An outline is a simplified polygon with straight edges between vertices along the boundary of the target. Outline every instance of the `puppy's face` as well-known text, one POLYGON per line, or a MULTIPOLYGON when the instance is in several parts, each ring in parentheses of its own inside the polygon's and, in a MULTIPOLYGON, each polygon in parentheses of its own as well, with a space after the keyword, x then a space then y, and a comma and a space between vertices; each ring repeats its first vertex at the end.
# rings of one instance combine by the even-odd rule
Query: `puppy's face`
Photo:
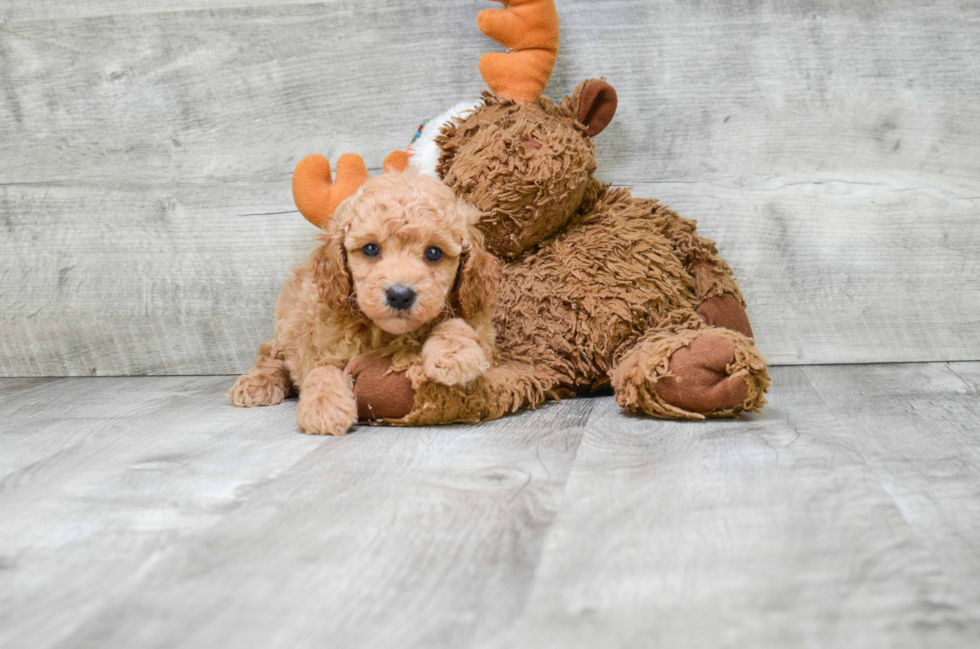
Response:
POLYGON ((457 280, 462 255, 470 248, 471 223, 477 216, 476 211, 461 203, 444 184, 433 178, 404 174, 387 174, 371 180, 350 201, 344 214, 343 245, 357 303, 361 311, 384 331, 398 335, 412 332, 435 318, 446 309, 457 280))
POLYGON ((453 288, 459 266, 462 245, 446 233, 430 228, 424 229, 404 227, 394 233, 373 218, 357 221, 344 242, 358 306, 380 328, 392 334, 403 334, 411 332, 437 317, 447 307, 447 300, 453 288))

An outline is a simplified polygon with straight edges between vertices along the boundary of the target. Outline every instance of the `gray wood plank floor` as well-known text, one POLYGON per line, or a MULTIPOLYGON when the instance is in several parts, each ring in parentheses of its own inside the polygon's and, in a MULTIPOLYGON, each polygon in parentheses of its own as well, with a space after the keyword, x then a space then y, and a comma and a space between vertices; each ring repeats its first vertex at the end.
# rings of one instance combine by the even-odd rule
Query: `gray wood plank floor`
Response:
POLYGON ((0 379, 0 647, 548 647, 728 646, 733 647, 968 647, 980 642, 980 362, 860 366, 776 367, 769 409, 738 421, 666 422, 625 415, 609 397, 573 399, 489 424, 430 428, 359 428, 344 438, 312 438, 295 432, 295 400, 275 408, 236 410, 224 399, 231 377, 0 379))

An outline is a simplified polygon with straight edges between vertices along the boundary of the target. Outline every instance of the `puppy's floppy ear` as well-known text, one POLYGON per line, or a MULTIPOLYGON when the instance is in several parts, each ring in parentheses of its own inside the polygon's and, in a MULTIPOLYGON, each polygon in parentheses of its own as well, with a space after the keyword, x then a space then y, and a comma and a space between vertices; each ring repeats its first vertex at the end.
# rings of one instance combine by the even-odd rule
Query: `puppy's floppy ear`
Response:
POLYGON ((324 243, 314 251, 312 258, 313 268, 313 280, 318 288, 320 300, 336 308, 343 309, 351 308, 349 299, 353 290, 353 283, 346 262, 346 252, 343 246, 343 232, 332 226, 323 238, 324 243))
POLYGON ((462 209, 470 215, 468 229, 468 248, 465 243, 457 281, 457 298, 464 320, 490 319, 492 310, 496 295, 496 290, 500 274, 499 261, 485 249, 483 235, 474 225, 480 214, 475 208, 461 201, 462 209))

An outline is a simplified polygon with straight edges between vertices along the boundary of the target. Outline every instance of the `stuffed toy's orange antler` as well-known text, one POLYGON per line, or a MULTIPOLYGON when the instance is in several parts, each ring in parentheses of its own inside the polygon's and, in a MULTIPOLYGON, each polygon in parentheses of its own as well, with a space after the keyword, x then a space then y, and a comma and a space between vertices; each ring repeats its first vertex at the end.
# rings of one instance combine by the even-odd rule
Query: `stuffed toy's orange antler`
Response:
POLYGON ((478 26, 483 33, 508 49, 507 53, 485 53, 479 61, 480 71, 489 88, 498 97, 512 99, 521 103, 533 103, 538 99, 546 86, 557 57, 559 41, 559 19, 553 0, 494 0, 503 3, 505 9, 489 9, 481 11, 478 16, 478 26))
POLYGON ((363 159, 355 154, 344 154, 339 159, 337 165, 337 180, 333 183, 329 161, 323 155, 311 155, 304 158, 299 162, 294 172, 292 183, 294 200, 298 209, 308 221, 320 228, 324 228, 341 202, 355 193, 360 186, 370 178, 363 159))
POLYGON ((396 150, 389 153, 384 160, 383 165, 384 172, 395 171, 403 173, 408 166, 410 155, 408 151, 402 150, 396 150))
MULTIPOLYGON (((304 158, 299 162, 294 172, 292 183, 293 196, 296 206, 306 219, 321 229, 327 225, 340 203, 355 193, 370 177, 363 159, 358 154, 343 154, 337 162, 337 177, 335 183, 332 178, 329 161, 323 155, 311 155, 304 158)), ((385 172, 392 171, 403 172, 407 166, 409 154, 405 151, 393 151, 385 159, 383 166, 385 172)))

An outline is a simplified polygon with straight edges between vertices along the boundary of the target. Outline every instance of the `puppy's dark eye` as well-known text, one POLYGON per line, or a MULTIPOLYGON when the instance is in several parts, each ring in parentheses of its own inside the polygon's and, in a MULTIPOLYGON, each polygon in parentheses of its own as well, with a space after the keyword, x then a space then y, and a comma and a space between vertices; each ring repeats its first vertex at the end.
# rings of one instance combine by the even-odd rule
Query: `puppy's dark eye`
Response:
POLYGON ((437 262, 443 257, 443 253, 441 249, 437 247, 429 247, 425 252, 425 257, 428 261, 433 262, 437 262))
POLYGON ((377 257, 380 253, 380 248, 375 244, 372 243, 365 245, 362 249, 363 254, 368 257, 377 257))

